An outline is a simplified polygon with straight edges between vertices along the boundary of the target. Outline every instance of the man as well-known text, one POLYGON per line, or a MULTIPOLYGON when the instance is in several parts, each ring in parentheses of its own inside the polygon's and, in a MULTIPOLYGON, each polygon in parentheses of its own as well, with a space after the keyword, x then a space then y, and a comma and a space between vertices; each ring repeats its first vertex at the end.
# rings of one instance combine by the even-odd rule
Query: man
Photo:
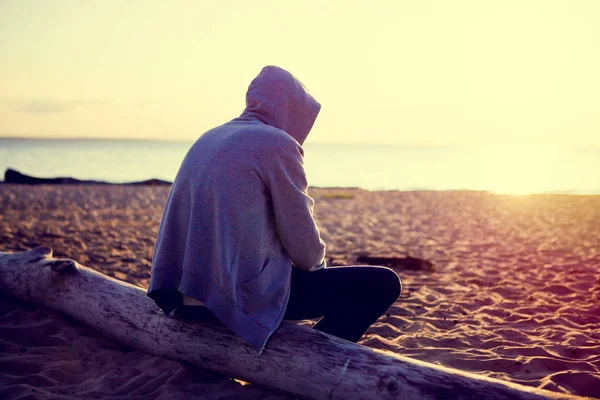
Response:
POLYGON ((290 73, 278 67, 268 66, 250 84, 246 97, 246 108, 241 116, 203 134, 190 149, 181 165, 168 197, 155 245, 149 294, 168 315, 173 311, 200 310, 202 314, 215 317, 259 351, 263 351, 269 338, 284 319, 323 318, 315 328, 356 342, 364 332, 400 295, 400 283, 396 274, 387 268, 375 267, 326 268, 325 246, 313 217, 313 201, 307 193, 308 186, 303 166, 303 143, 312 127, 320 110, 320 105, 290 73))

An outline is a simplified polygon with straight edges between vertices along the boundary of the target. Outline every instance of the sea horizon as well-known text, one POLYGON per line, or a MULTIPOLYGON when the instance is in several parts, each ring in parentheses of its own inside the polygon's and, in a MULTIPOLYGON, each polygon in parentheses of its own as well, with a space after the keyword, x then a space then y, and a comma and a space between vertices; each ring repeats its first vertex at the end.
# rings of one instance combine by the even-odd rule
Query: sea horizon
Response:
MULTIPOLYGON (((600 184, 589 171, 600 170, 600 147, 532 145, 434 144, 364 143, 321 143, 309 142, 304 145, 306 171, 310 187, 360 188, 368 190, 422 190, 445 191, 464 190, 514 194, 600 194, 600 184)), ((172 181, 185 154, 195 140, 134 138, 40 138, 0 137, 0 167, 4 171, 9 168, 31 176, 47 178, 61 177, 122 183, 153 179, 172 181)))

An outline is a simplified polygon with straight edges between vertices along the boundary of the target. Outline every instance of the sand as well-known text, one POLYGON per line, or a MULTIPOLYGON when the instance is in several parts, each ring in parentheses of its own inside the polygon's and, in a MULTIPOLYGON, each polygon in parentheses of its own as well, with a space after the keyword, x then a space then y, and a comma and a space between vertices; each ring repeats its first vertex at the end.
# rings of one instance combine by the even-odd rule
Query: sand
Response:
MULTIPOLYGON (((316 217, 327 245, 331 264, 352 265, 360 254, 387 257, 410 255, 434 262, 435 271, 395 269, 403 280, 404 292, 392 308, 370 328, 360 343, 430 362, 553 391, 600 398, 600 196, 546 195, 515 196, 473 192, 371 192, 355 189, 313 189, 316 217)), ((231 379, 190 365, 126 348, 61 315, 0 296, 0 398, 64 398, 287 399, 291 397, 253 385, 243 385, 231 379)), ((19 251, 43 244, 52 247, 56 257, 68 257, 104 273, 143 287, 148 285, 153 244, 169 187, 89 186, 20 186, 0 184, 0 251, 19 251)))

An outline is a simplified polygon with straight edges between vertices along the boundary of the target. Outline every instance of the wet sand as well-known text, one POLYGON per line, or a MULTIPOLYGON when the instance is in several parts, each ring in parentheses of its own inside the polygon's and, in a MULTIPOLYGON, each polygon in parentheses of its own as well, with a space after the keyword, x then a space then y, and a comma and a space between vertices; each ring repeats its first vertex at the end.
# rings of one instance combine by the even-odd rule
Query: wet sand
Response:
MULTIPOLYGON (((354 189, 312 189, 316 217, 328 246, 329 264, 352 265, 361 254, 379 257, 401 257, 408 254, 434 262, 434 271, 395 268, 405 284, 401 298, 363 337, 361 344, 391 351, 414 358, 514 382, 555 391, 600 398, 600 196, 538 195, 523 196, 497 195, 479 192, 371 192, 354 189)), ((30 394, 37 398, 194 398, 289 399, 286 395, 234 381, 187 364, 128 349, 63 316, 4 297, 0 299, 0 398, 14 399, 30 394)), ((143 287, 148 285, 153 244, 169 187, 141 186, 24 186, 0 184, 0 251, 23 251, 42 244, 53 248, 55 257, 67 257, 109 275, 143 287)))

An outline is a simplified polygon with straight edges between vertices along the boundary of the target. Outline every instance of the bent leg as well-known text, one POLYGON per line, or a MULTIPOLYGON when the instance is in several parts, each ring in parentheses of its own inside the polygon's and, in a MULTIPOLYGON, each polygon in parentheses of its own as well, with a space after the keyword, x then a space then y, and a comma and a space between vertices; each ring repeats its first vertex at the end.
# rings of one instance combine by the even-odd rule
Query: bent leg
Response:
POLYGON ((387 267, 360 266, 350 267, 330 267, 319 271, 309 272, 294 269, 292 275, 290 298, 284 319, 305 319, 323 317, 313 328, 350 341, 357 342, 364 333, 399 297, 401 290, 401 282, 396 273, 387 267))

